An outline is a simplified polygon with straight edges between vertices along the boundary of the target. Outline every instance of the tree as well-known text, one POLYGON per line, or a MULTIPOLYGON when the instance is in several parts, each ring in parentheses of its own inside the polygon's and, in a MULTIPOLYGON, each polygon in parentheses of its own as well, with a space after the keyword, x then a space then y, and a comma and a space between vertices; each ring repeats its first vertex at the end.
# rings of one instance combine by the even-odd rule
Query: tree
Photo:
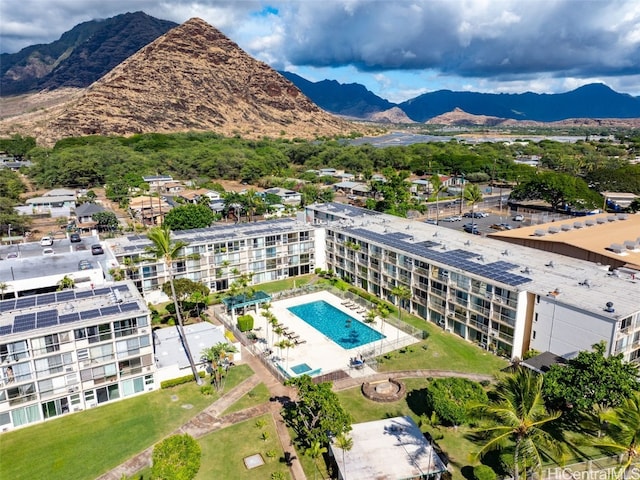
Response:
POLYGON ((60 291, 66 289, 73 289, 75 286, 75 284, 74 279, 66 275, 56 284, 58 285, 58 289, 56 290, 60 291))
POLYGON ((115 213, 110 211, 103 211, 92 214, 92 220, 97 222, 97 227, 99 231, 111 231, 117 230, 119 226, 119 222, 115 213))
POLYGON ((234 345, 224 342, 220 342, 213 346, 202 350, 201 355, 211 363, 212 375, 212 380, 217 391, 224 389, 224 380, 226 377, 226 372, 228 369, 229 361, 228 363, 229 354, 237 353, 237 349, 234 345))
POLYGON ((192 356, 184 330, 182 315, 179 306, 174 284, 174 274, 173 265, 176 260, 183 257, 183 249, 187 246, 187 242, 179 241, 173 242, 171 239, 171 233, 167 225, 151 228, 146 236, 153 243, 145 249, 146 253, 154 260, 163 262, 170 286, 171 290, 171 297, 173 301, 176 312, 177 326, 180 337, 195 380, 198 385, 202 385, 202 381, 199 375, 192 356))
POLYGON ((602 205, 602 199, 597 193, 589 189, 588 184, 580 178, 572 175, 553 172, 545 172, 537 175, 515 187, 511 193, 510 198, 516 200, 525 200, 538 199, 546 201, 555 209, 560 209, 570 205, 579 208, 594 208, 602 205))
POLYGON ((288 369, 288 357, 289 351, 290 349, 295 347, 296 345, 294 342, 289 339, 283 339, 278 342, 275 346, 276 346, 281 349, 285 348, 287 353, 287 356, 286 363, 288 369))
POLYGON ((228 219, 231 215, 231 211, 233 211, 235 218, 235 222, 239 224, 240 220, 243 206, 243 197, 240 193, 236 192, 227 192, 223 195, 224 205, 224 211, 228 219))
MULTIPOLYGON (((180 303, 180 305, 183 309, 187 308, 191 309, 193 306, 185 306, 186 300, 195 295, 199 301, 203 302, 207 299, 210 292, 209 288, 205 285, 187 278, 176 278, 173 283, 176 296, 180 303)), ((166 282, 162 285, 161 289, 168 297, 172 296, 171 284, 166 282)), ((198 303, 196 306, 199 309, 198 303)))
POLYGON ((435 174, 430 176, 430 181, 432 188, 434 196, 435 194, 436 204, 436 223, 439 224, 439 195, 447 190, 447 186, 443 184, 439 174, 435 174))
POLYGON ((481 404, 487 402, 487 396, 484 390, 480 384, 463 378, 452 377, 450 378, 435 379, 427 386, 426 397, 426 403, 427 411, 434 412, 444 425, 460 425, 465 423, 468 419, 468 409, 473 404, 481 404))
MULTIPOLYGON (((398 319, 399 325, 401 322, 401 309, 404 308, 404 302, 411 298, 411 290, 407 287, 403 285, 397 285, 391 290, 391 294, 395 297, 398 309, 398 319)), ((398 339, 399 337, 399 329, 398 327, 398 339)))
POLYGON ((335 437, 335 446, 343 451, 342 452, 343 480, 346 480, 346 474, 345 453, 346 451, 350 451, 353 447, 353 438, 349 437, 344 432, 335 437))
POLYGON ((151 478, 154 480, 192 480, 196 475, 200 467, 201 457, 201 448, 197 441, 187 433, 183 435, 172 435, 156 445, 154 448, 152 456, 152 467, 151 478))
POLYGON ((477 436, 485 442, 476 455, 483 456, 489 451, 507 447, 512 454, 514 472, 514 480, 519 480, 522 469, 531 468, 535 473, 541 469, 543 457, 555 459, 562 454, 561 446, 548 430, 552 422, 560 416, 559 412, 548 412, 545 407, 542 395, 543 376, 522 368, 502 380, 495 389, 494 398, 489 404, 473 406, 471 411, 485 422, 477 429, 477 436))
POLYGON ((253 221, 253 217, 259 209, 263 206, 264 202, 254 189, 249 189, 242 197, 244 209, 247 213, 249 218, 249 221, 253 221))
POLYGON ((313 459, 314 463, 314 480, 317 478, 317 472, 318 470, 317 461, 323 454, 327 452, 327 448, 323 446, 318 440, 314 440, 311 444, 305 451, 305 455, 306 455, 313 459))
POLYGON ((483 196, 481 191, 477 184, 471 184, 466 187, 464 187, 463 196, 467 204, 471 206, 472 219, 472 223, 474 222, 475 214, 475 205, 483 201, 483 196))
POLYGON ((631 478, 630 474, 633 468, 640 468, 640 392, 636 391, 631 396, 627 398, 617 407, 604 416, 606 429, 605 427, 605 437, 596 437, 593 442, 594 446, 598 447, 610 452, 620 455, 623 463, 619 472, 618 478, 631 478))
POLYGON ((164 219, 164 223, 172 230, 183 230, 209 227, 214 222, 215 216, 214 212, 207 205, 193 204, 190 203, 182 206, 176 207, 167 213, 164 219))
POLYGON ((582 351, 575 357, 569 360, 563 365, 553 365, 545 375, 544 390, 545 400, 551 408, 564 410, 574 417, 582 412, 591 412, 596 405, 601 409, 616 407, 632 396, 633 392, 640 389, 640 382, 638 382, 638 368, 635 364, 625 362, 622 355, 605 356, 606 350, 606 343, 602 342, 592 346, 592 351, 582 351))
POLYGON ((289 380, 285 384, 297 388, 297 400, 289 403, 285 408, 283 416, 288 426, 293 429, 296 434, 296 442, 303 448, 309 448, 316 440, 322 444, 327 442, 330 435, 336 436, 348 432, 351 428, 351 416, 342 406, 338 397, 332 390, 331 382, 314 383, 309 375, 303 375, 289 380))

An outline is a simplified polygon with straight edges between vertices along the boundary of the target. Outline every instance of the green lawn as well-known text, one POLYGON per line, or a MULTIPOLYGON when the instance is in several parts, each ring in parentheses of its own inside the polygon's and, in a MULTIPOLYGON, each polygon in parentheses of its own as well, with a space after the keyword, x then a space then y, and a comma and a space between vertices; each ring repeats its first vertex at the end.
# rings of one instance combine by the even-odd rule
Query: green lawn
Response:
POLYGON ((267 415, 260 417, 265 423, 264 427, 257 426, 258 419, 249 420, 209 434, 199 440, 202 450, 202 463, 195 480, 205 479, 262 480, 269 480, 273 472, 283 472, 285 480, 290 478, 287 466, 281 463, 284 453, 281 447, 271 415, 267 415), (243 460, 247 456, 260 453, 265 462, 265 465, 249 470, 245 467, 243 460), (267 432, 266 442, 262 437, 262 432, 267 432), (275 455, 270 458, 267 453, 275 455))
POLYGON ((451 333, 446 332, 432 324, 421 319, 415 320, 416 316, 410 319, 408 315, 402 319, 412 325, 428 332, 430 336, 425 340, 413 345, 403 353, 397 351, 393 353, 391 359, 379 357, 379 371, 385 371, 419 369, 428 369, 487 374, 491 375, 497 373, 509 364, 505 359, 489 353, 451 333))
MULTIPOLYGON (((172 388, 153 392, 56 419, 1 435, 2 453, 0 457, 0 478, 15 479, 23 478, 52 480, 93 479, 118 465, 168 435, 217 399, 217 395, 205 396, 200 393, 200 388, 194 382, 172 388), (172 401, 172 396, 177 396, 177 401, 172 401), (190 404, 192 408, 183 408, 190 404)), ((240 365, 229 371, 226 387, 227 391, 254 373, 246 365, 240 365)))
POLYGON ((269 294, 280 292, 294 288, 294 283, 296 288, 302 287, 307 284, 315 275, 313 274, 307 274, 309 275, 300 276, 293 278, 289 278, 272 282, 261 284, 255 288, 259 290, 263 291, 269 294))
POLYGON ((224 415, 243 410, 250 407, 256 406, 269 401, 270 393, 264 383, 261 383, 246 394, 221 414, 224 415))

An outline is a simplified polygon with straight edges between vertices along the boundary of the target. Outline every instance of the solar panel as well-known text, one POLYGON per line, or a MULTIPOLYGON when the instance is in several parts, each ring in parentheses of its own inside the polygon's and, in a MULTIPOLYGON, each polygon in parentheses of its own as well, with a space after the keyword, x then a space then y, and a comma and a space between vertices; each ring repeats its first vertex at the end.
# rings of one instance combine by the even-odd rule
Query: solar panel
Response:
POLYGON ((59 317, 59 323, 61 324, 74 322, 80 320, 80 316, 77 312, 61 315, 59 317))
POLYGON ((15 309, 16 300, 14 299, 10 299, 12 300, 7 300, 0 302, 0 312, 5 312, 10 311, 15 309))
POLYGON ((43 305, 47 305, 51 303, 55 302, 56 294, 54 293, 49 293, 51 294, 46 294, 37 296, 37 302, 38 306, 43 305))
POLYGON ((120 310, 123 312, 138 310, 139 310, 139 307, 137 303, 126 303, 120 305, 120 310))
POLYGON ((58 318, 56 314, 56 317, 46 318, 42 319, 42 321, 39 317, 36 322, 36 324, 37 328, 41 328, 53 326, 58 325, 58 318))
POLYGON ((110 306, 106 307, 100 308, 100 311, 103 316, 116 314, 120 312, 120 308, 117 306, 110 306))
POLYGON ((57 302, 67 301, 75 298, 75 292, 72 290, 64 290, 66 291, 59 292, 57 293, 56 298, 57 302))
POLYGON ((85 320, 100 317, 100 310, 98 309, 94 309, 92 310, 84 311, 80 312, 80 316, 82 320, 85 320))
POLYGON ((19 315, 14 318, 13 333, 17 333, 35 329, 36 319, 35 313, 28 313, 30 314, 19 315))
POLYGON ((36 316, 37 320, 52 318, 57 318, 58 316, 58 311, 56 310, 42 310, 44 311, 40 311, 36 312, 36 316))
POLYGON ((0 336, 7 335, 11 334, 12 330, 12 326, 10 325, 6 325, 4 326, 0 326, 0 336))
POLYGON ((81 291, 76 293, 76 299, 81 299, 90 297, 94 296, 94 292, 91 290, 84 290, 86 291, 81 291))
POLYGON ((111 293, 111 288, 109 287, 105 287, 107 288, 103 288, 95 289, 94 292, 95 295, 103 295, 111 293))
POLYGON ((36 302, 36 297, 34 296, 30 296, 26 297, 22 297, 17 299, 15 308, 20 309, 27 308, 35 306, 36 302))

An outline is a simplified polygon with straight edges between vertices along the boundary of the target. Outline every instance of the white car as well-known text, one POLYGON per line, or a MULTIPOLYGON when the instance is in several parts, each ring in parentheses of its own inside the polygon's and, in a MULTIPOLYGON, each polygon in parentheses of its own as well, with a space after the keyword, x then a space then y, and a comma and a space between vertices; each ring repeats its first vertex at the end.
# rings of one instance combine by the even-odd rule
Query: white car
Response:
POLYGON ((513 221, 520 221, 518 222, 524 221, 524 216, 519 214, 513 217, 513 221))
POLYGON ((44 238, 43 236, 40 242, 41 246, 52 246, 53 244, 53 238, 49 236, 45 236, 44 238))
POLYGON ((54 249, 52 248, 44 248, 42 252, 44 256, 45 255, 54 255, 55 253, 54 249))

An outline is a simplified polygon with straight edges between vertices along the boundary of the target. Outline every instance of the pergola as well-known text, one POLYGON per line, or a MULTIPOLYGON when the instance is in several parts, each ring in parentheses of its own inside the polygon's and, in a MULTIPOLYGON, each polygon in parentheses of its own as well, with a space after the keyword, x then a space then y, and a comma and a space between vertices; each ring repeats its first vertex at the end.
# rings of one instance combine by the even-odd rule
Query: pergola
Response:
POLYGON ((227 297, 222 300, 227 309, 230 309, 233 313, 236 309, 248 307, 255 305, 260 305, 271 301, 271 296, 263 291, 255 291, 252 295, 242 294, 227 297))

